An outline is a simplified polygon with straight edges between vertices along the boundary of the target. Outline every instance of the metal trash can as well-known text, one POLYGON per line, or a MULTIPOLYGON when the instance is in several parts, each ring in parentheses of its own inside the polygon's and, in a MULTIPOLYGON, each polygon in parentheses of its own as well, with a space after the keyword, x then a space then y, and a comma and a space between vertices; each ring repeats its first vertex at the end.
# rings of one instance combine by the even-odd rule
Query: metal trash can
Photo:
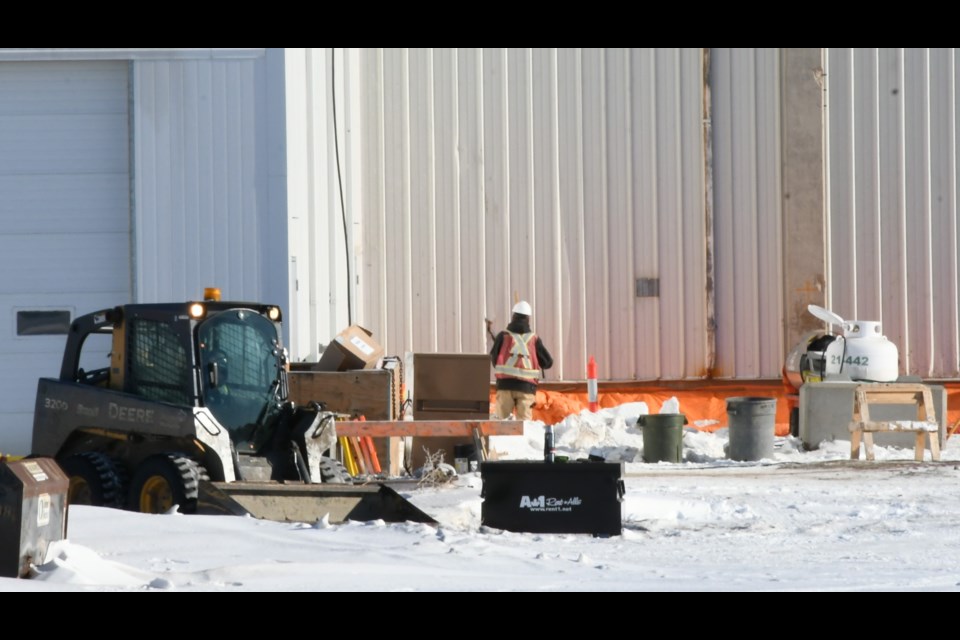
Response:
POLYGON ((589 533, 597 536, 622 534, 622 520, 621 507, 625 488, 623 482, 623 463, 584 461, 547 463, 539 461, 490 461, 480 463, 482 486, 481 522, 484 526, 516 532, 551 533, 589 533))
POLYGON ((774 449, 776 398, 762 397, 734 397, 727 400, 729 442, 727 448, 727 457, 732 460, 745 461, 754 461, 773 458, 774 449))
POLYGON ((39 564, 44 561, 49 543, 66 539, 67 521, 67 501, 69 478, 54 460, 49 458, 33 458, 23 460, 0 463, 0 577, 24 578, 29 576, 31 564, 39 564))

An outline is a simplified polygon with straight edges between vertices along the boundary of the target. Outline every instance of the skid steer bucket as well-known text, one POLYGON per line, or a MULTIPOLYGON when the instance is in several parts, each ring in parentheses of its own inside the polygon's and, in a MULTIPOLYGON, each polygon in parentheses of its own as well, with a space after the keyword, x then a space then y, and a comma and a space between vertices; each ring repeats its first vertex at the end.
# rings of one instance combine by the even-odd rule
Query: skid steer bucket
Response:
POLYGON ((200 483, 197 514, 248 515, 261 519, 285 522, 316 522, 328 514, 330 523, 338 523, 350 520, 359 521, 382 520, 386 522, 414 522, 437 524, 435 520, 401 496, 393 489, 383 484, 371 484, 359 485, 326 483, 322 484, 297 484, 238 482, 225 483, 204 481, 200 483))

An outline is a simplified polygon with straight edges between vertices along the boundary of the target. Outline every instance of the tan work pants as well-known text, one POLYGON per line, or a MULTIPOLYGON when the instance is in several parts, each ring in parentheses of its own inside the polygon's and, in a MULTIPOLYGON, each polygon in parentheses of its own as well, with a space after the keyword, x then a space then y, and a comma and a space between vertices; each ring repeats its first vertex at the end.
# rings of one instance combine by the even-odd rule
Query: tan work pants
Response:
POLYGON ((508 419, 516 409, 516 420, 532 420, 532 410, 535 400, 535 394, 525 392, 509 390, 497 390, 496 395, 496 414, 499 419, 508 419))

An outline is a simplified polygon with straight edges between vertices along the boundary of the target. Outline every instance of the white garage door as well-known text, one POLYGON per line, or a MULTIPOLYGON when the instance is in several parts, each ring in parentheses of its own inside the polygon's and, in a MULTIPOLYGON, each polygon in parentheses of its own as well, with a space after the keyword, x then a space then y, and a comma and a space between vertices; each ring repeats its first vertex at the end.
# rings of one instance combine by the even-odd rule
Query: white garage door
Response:
POLYGON ((37 378, 58 376, 65 338, 63 323, 81 314, 131 300, 127 63, 126 62, 0 62, 0 453, 29 454, 37 378))

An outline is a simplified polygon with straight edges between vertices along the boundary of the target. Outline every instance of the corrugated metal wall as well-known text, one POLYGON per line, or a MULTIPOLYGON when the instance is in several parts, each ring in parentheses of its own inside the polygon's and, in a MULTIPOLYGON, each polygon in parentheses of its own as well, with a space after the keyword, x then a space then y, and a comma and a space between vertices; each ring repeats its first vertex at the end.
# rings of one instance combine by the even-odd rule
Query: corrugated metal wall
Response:
POLYGON ((714 143, 713 152, 717 344, 716 378, 779 378, 785 353, 783 346, 783 291, 781 237, 781 215, 779 67, 778 49, 713 49, 711 69, 714 143))
POLYGON ((192 299, 202 295, 204 286, 219 286, 225 298, 275 301, 287 307, 286 194, 283 118, 272 112, 283 106, 283 50, 269 50, 276 53, 235 59, 135 60, 132 75, 134 180, 135 298, 141 302, 192 299))
POLYGON ((605 380, 701 377, 708 357, 707 340, 701 50, 617 50, 492 49, 484 50, 364 50, 359 51, 361 180, 362 206, 354 212, 362 230, 359 319, 392 351, 484 352, 488 346, 483 319, 493 319, 495 331, 505 324, 515 297, 529 300, 534 308, 534 325, 557 360, 547 379, 584 379, 587 356, 595 355, 605 380), (636 278, 659 279, 659 297, 636 297, 636 278))
POLYGON ((952 49, 827 49, 828 110, 829 306, 844 319, 881 320, 885 335, 899 346, 902 372, 927 377, 957 377, 960 373, 960 327, 958 321, 957 130, 957 52, 952 49))
POLYGON ((705 149, 703 49, 365 49, 288 51, 288 122, 303 121, 289 133, 291 150, 290 182, 305 181, 306 200, 295 204, 297 189, 291 186, 291 244, 296 275, 296 358, 312 358, 316 342, 326 342, 347 324, 346 267, 339 189, 342 182, 356 296, 349 319, 368 327, 390 355, 408 352, 486 352, 485 318, 500 330, 516 297, 532 302, 535 326, 556 358, 548 379, 583 380, 588 356, 598 359, 601 380, 779 377, 784 353, 780 272, 778 72, 777 50, 714 50, 712 89, 715 210, 708 211, 705 149), (708 258, 708 217, 712 214, 717 243, 708 258), (717 286, 716 318, 709 317, 711 286, 717 286), (302 95, 290 92, 299 73, 306 78, 302 95))

